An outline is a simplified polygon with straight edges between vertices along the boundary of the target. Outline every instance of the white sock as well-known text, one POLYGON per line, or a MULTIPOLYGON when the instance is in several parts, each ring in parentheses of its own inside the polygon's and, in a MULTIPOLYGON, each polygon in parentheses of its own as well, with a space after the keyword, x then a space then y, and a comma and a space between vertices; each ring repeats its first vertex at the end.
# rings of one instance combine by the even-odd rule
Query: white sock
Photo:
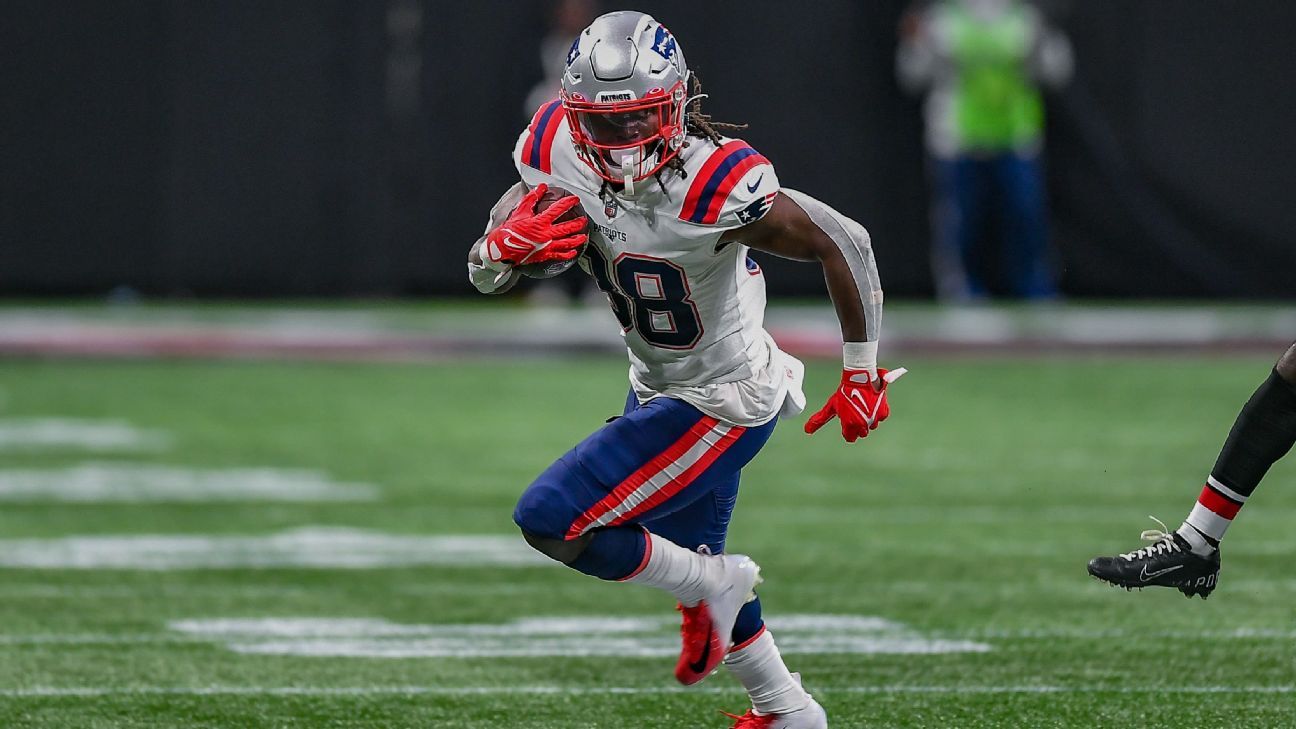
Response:
POLYGON ((1212 475, 1208 478, 1194 506, 1177 533, 1192 545, 1192 551, 1200 556, 1209 557, 1216 550, 1216 546, 1223 538, 1227 529, 1249 497, 1235 491, 1224 484, 1212 475), (1206 540, 1207 536, 1214 544, 1206 540))
POLYGON ((726 666, 745 688, 758 714, 784 714, 796 711, 808 705, 811 699, 785 665, 771 633, 766 628, 753 640, 741 649, 730 652, 723 661, 726 666))
POLYGON ((1185 521, 1176 532, 1180 536, 1189 544, 1193 553, 1202 557, 1209 558, 1217 548, 1209 542, 1206 539, 1200 531, 1187 521, 1185 521))
POLYGON ((623 580, 629 582, 650 585, 670 592, 686 607, 695 606, 709 593, 722 574, 722 567, 716 557, 703 555, 681 547, 666 539, 654 534, 647 533, 648 558, 641 571, 623 580))

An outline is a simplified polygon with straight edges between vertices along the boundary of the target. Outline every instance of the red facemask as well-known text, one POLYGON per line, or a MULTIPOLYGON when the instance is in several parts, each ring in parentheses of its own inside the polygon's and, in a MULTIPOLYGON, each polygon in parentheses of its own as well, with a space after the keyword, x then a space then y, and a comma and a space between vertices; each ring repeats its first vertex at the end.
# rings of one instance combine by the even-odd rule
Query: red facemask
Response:
POLYGON ((604 180, 617 183, 636 182, 656 173, 679 152, 684 136, 684 83, 679 81, 671 90, 655 89, 639 100, 591 102, 575 94, 562 93, 562 102, 574 144, 581 159, 604 180))

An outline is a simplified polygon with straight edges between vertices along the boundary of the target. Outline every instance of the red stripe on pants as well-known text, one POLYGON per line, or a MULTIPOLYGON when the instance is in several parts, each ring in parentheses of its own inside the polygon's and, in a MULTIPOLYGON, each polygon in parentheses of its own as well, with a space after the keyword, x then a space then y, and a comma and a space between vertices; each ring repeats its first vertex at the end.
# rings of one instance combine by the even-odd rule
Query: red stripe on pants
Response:
POLYGON ((674 479, 628 512, 614 519, 609 525, 619 525, 643 514, 670 499, 690 484, 730 447, 744 432, 745 428, 734 426, 695 463, 674 479))
POLYGON ((624 480, 606 496, 576 519, 569 528, 566 538, 573 539, 581 535, 598 519, 618 506, 639 487, 673 463, 696 444, 709 431, 719 422, 714 417, 704 416, 671 446, 650 460, 624 480))

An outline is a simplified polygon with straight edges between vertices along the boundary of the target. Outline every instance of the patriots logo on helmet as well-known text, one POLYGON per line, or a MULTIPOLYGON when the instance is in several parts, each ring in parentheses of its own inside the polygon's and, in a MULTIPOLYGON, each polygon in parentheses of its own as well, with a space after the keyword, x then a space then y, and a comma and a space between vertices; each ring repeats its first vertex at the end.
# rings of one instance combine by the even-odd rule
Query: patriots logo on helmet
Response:
POLYGON ((566 57, 566 64, 569 68, 576 60, 580 56, 579 49, 580 38, 578 37, 573 43, 566 57))
POLYGON ((677 49, 677 44, 672 34, 663 25, 657 27, 652 49, 668 61, 676 63, 675 57, 677 49))
POLYGON ((746 224, 761 219, 768 211, 777 195, 777 191, 768 194, 755 200, 737 213, 738 220, 742 223, 746 224))

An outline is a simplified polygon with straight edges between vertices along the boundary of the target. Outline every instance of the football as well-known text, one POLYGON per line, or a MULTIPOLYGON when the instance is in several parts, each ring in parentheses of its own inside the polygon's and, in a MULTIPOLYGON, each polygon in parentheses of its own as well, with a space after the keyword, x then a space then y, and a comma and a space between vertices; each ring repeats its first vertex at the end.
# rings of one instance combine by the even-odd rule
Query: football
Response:
MULTIPOLYGON (((576 262, 576 257, 568 261, 556 261, 516 266, 517 270, 527 277, 539 279, 550 278, 561 274, 571 268, 576 262)), ((566 190, 551 184, 536 205, 536 213, 541 212, 559 200, 572 194, 566 190)), ((580 205, 578 204, 554 220, 557 223, 565 222, 586 216, 580 205)))

